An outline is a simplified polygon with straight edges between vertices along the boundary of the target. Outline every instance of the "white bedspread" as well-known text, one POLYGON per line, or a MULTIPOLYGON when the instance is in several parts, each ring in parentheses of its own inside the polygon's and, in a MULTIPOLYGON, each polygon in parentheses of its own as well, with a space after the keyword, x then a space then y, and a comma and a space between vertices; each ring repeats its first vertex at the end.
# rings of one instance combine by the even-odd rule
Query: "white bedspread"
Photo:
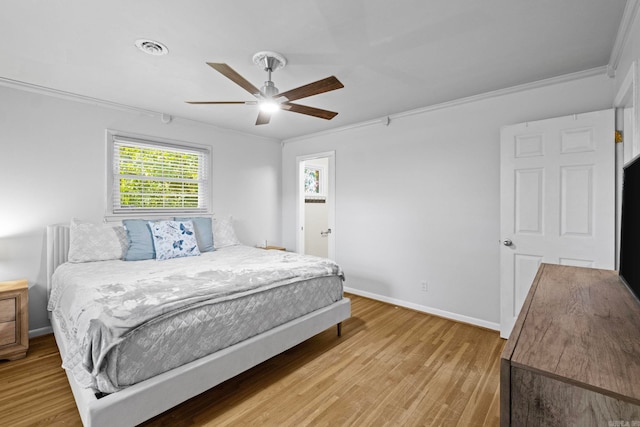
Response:
POLYGON ((106 261, 78 264, 63 263, 55 272, 48 308, 59 323, 69 347, 62 367, 71 371, 81 386, 96 388, 95 379, 104 368, 106 354, 131 332, 144 325, 192 308, 237 297, 307 279, 336 275, 343 276, 340 268, 331 260, 278 251, 269 251, 243 246, 233 246, 197 256, 163 261, 106 261))

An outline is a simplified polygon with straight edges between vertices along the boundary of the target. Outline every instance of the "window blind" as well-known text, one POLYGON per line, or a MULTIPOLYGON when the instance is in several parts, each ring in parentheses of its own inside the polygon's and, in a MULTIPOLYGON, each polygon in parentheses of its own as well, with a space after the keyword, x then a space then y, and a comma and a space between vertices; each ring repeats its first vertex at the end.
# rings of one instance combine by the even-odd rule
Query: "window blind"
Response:
POLYGON ((113 177, 112 187, 113 213, 150 212, 180 212, 205 213, 209 211, 209 155, 209 150, 181 145, 140 140, 114 136, 112 153, 113 177))

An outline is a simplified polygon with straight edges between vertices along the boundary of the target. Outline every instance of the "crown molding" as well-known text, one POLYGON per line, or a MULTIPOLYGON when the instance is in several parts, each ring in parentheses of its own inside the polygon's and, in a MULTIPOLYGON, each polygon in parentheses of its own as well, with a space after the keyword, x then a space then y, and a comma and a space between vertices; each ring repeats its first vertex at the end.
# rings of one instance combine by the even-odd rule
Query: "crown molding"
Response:
POLYGON ((232 129, 220 127, 213 124, 202 121, 171 115, 166 113, 142 108, 78 94, 21 81, 2 77, 0 77, 0 86, 57 98, 97 106, 143 115, 150 117, 156 118, 166 125, 179 121, 195 123, 213 128, 219 131, 262 139, 271 142, 282 142, 276 138, 257 135, 232 129))
POLYGON ((623 51, 628 41, 634 23, 640 10, 640 0, 627 0, 621 21, 611 53, 608 66, 608 76, 612 78, 615 77, 615 73, 619 65, 623 51))
POLYGON ((295 142, 354 129, 376 125, 380 125, 389 126, 395 120, 405 117, 423 114, 443 109, 450 108, 493 98, 526 91, 595 76, 607 74, 608 66, 602 66, 594 68, 528 83, 497 90, 458 99, 390 115, 377 119, 361 122, 324 131, 283 140, 283 144, 295 142))
MULTIPOLYGON (((607 65, 586 70, 488 92, 394 114, 375 119, 352 124, 324 131, 281 140, 282 145, 289 143, 374 125, 380 125, 389 126, 393 120, 410 116, 423 114, 438 110, 454 107, 506 95, 594 76, 607 74, 611 66, 607 65)), ((124 111, 142 114, 162 120, 168 114, 160 112, 127 105, 46 87, 11 79, 0 77, 0 86, 3 86, 48 96, 124 111)), ((273 142, 277 139, 220 127, 209 123, 196 120, 172 116, 174 122, 178 120, 196 123, 214 128, 221 131, 263 139, 273 142)), ((637 5, 640 0, 630 0, 637 5)))
POLYGON ((87 104, 103 106, 113 109, 138 113, 153 117, 160 117, 163 113, 155 111, 140 108, 118 103, 65 91, 3 77, 0 77, 0 86, 2 86, 38 94, 87 104))

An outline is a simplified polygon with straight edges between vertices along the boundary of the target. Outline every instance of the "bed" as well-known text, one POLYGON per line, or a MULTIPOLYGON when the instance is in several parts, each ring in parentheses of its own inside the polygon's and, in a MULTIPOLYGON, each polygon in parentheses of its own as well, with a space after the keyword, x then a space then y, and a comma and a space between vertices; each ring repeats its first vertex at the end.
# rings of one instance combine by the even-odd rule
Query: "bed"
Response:
POLYGON ((48 284, 50 317, 54 333, 84 426, 136 425, 282 352, 335 325, 340 336, 341 322, 350 317, 350 300, 342 297, 342 271, 330 261, 296 254, 235 245, 197 256, 164 261, 148 260, 132 262, 113 260, 79 263, 66 263, 69 250, 69 225, 56 225, 47 227, 48 284))

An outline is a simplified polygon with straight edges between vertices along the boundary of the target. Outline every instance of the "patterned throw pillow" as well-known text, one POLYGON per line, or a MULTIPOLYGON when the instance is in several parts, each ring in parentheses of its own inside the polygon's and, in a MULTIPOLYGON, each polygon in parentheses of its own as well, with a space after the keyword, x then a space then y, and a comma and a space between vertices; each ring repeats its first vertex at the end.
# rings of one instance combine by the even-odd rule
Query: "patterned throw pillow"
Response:
POLYGON ((174 217, 174 221, 191 221, 193 222, 196 238, 200 252, 207 252, 214 251, 214 243, 211 218, 207 217, 174 217))
POLYGON ((158 221, 148 223, 152 234, 157 260, 164 260, 181 257, 200 255, 194 231, 193 223, 190 221, 158 221))
POLYGON ((215 249, 223 248, 228 246, 239 245, 240 243, 236 236, 233 226, 233 221, 231 215, 230 217, 219 219, 221 218, 216 218, 213 220, 214 226, 213 233, 214 239, 214 245, 215 249))
POLYGON ((127 247, 127 243, 126 232, 122 226, 116 226, 108 224, 97 224, 81 221, 74 218, 70 224, 70 243, 68 255, 68 262, 77 263, 98 261, 118 259, 122 259, 127 247))

